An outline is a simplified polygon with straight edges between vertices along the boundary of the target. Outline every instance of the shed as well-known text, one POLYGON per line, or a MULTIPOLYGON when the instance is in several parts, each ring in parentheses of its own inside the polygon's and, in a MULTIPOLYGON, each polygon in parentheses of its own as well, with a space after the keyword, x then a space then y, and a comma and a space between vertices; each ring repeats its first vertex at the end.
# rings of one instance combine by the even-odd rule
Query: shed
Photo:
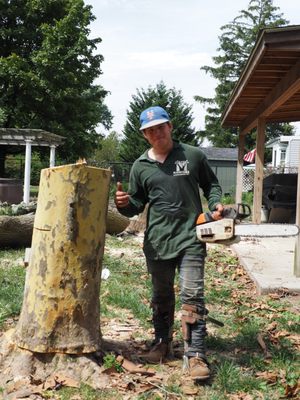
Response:
MULTIPOLYGON (((240 203, 242 195, 242 173, 245 137, 253 128, 257 128, 256 145, 256 160, 253 211, 253 220, 256 224, 261 222, 262 191, 265 138, 265 128, 267 123, 274 122, 293 122, 300 121, 300 25, 279 28, 265 29, 260 32, 255 45, 250 55, 247 63, 234 89, 222 116, 222 126, 239 127, 239 146, 237 176, 236 199, 240 203)), ((295 275, 300 277, 300 237, 299 234, 295 252, 295 275)), ((296 224, 300 226, 300 183, 298 178, 296 217, 296 224)))
POLYGON ((237 167, 238 152, 238 148, 226 148, 208 147, 200 148, 206 155, 210 165, 217 177, 222 188, 224 194, 231 194, 235 192, 237 167))

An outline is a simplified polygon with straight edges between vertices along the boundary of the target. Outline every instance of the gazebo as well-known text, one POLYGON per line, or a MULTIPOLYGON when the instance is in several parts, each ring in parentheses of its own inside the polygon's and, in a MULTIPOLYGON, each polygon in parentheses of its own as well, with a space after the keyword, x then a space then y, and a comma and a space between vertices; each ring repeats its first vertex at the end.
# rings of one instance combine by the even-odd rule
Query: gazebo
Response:
MULTIPOLYGON (((236 191, 236 201, 241 203, 242 193, 242 177, 245 135, 250 132, 253 128, 257 128, 256 145, 256 160, 253 207, 253 222, 261 223, 261 215, 263 180, 263 173, 265 138, 265 128, 267 123, 278 122, 291 122, 300 121, 300 25, 262 30, 250 55, 247 63, 233 91, 222 117, 222 126, 227 127, 239 127, 239 144, 236 191)), ((299 234, 295 252, 295 275, 300 277, 300 239, 299 234)), ((300 183, 298 178, 296 216, 296 224, 300 226, 300 183)))
POLYGON ((63 143, 64 137, 39 129, 29 129, 7 128, 0 128, 0 145, 4 145, 9 146, 13 145, 26 147, 25 152, 24 184, 23 195, 23 200, 25 204, 29 204, 30 192, 30 181, 31 159, 31 152, 32 146, 46 146, 50 147, 50 167, 55 166, 55 153, 56 147, 63 143))

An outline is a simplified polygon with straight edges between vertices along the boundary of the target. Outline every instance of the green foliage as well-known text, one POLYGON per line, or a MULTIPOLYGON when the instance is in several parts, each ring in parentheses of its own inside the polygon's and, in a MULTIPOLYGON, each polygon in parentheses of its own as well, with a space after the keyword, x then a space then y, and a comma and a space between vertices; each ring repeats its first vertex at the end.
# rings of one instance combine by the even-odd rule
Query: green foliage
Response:
POLYGON ((193 119, 191 110, 192 106, 185 103, 182 94, 174 88, 168 89, 164 83, 160 82, 154 88, 150 86, 146 89, 137 90, 137 94, 132 96, 132 100, 127 111, 127 120, 123 132, 125 137, 121 144, 120 155, 122 160, 132 162, 136 159, 147 149, 148 145, 139 129, 140 127, 139 117, 142 111, 147 108, 153 106, 161 106, 168 112, 173 125, 173 137, 190 144, 196 144, 196 139, 194 130, 191 125, 193 119))
POLYGON ((106 354, 103 359, 103 365, 105 369, 112 368, 113 368, 118 372, 122 372, 123 370, 123 369, 121 365, 116 359, 115 355, 110 353, 108 354, 106 354))
POLYGON ((253 192, 243 192, 242 195, 242 202, 249 205, 250 206, 252 206, 253 202, 253 192))
POLYGON ((120 143, 121 141, 117 132, 113 131, 112 131, 105 137, 101 138, 99 144, 99 148, 95 150, 95 151, 92 157, 91 157, 93 161, 95 161, 100 164, 110 164, 111 162, 115 162, 119 161, 119 155, 120 143))
POLYGON ((55 399, 60 400, 80 399, 81 400, 106 400, 117 399, 118 394, 115 389, 97 390, 93 389, 92 387, 86 384, 81 384, 79 389, 72 388, 68 387, 62 387, 58 392, 57 390, 53 391, 48 391, 43 393, 43 398, 51 400, 55 399))
POLYGON ((237 367, 232 361, 224 360, 218 366, 216 370, 216 375, 213 387, 217 388, 221 392, 230 393, 234 393, 238 391, 243 392, 249 392, 253 390, 257 390, 261 389, 262 385, 266 388, 266 384, 265 384, 250 373, 246 371, 244 372, 237 367))
MULTIPOLYGON (((7 155, 6 160, 6 166, 5 170, 8 177, 18 179, 24 179, 25 154, 19 154, 17 155, 7 155)), ((30 180, 32 185, 38 185, 40 180, 40 173, 43 168, 49 168, 49 159, 47 160, 42 158, 40 152, 34 151, 31 156, 31 167, 30 180)), ((59 161, 57 158, 56 165, 59 165, 59 161)))
MULTIPOLYGON (((212 76, 218 82, 214 98, 206 98, 199 96, 195 96, 195 100, 199 101, 200 103, 208 105, 205 121, 205 130, 200 133, 200 137, 209 139, 214 146, 219 147, 236 147, 238 140, 238 133, 237 128, 225 128, 221 127, 221 117, 235 85, 240 76, 243 69, 254 46, 260 30, 267 27, 272 28, 285 25, 289 22, 283 18, 283 13, 278 13, 279 7, 275 7, 272 0, 250 0, 247 9, 240 11, 240 14, 229 23, 221 27, 222 34, 219 38, 218 56, 213 57, 214 66, 204 66, 200 68, 212 76)), ((290 124, 268 124, 266 134, 267 140, 285 134, 291 134, 292 130, 290 124)), ((251 135, 246 135, 246 148, 249 150, 255 147, 255 131, 251 135)))
MULTIPOLYGON (((4 268, 0 268, 0 326, 2 325, 5 319, 11 316, 19 314, 21 308, 23 296, 23 290, 25 278, 25 272, 23 267, 17 266, 11 266, 8 271, 4 268)), ((3 265, 5 260, 7 265, 10 262, 3 257, 2 258, 3 252, 0 252, 1 265, 3 265)))
MULTIPOLYGON (((66 137, 65 144, 57 149, 64 159, 73 161, 80 156, 87 156, 97 145, 99 138, 95 128, 100 124, 106 128, 110 128, 112 116, 104 102, 107 92, 99 85, 92 84, 101 73, 102 54, 95 54, 100 38, 91 39, 89 25, 95 18, 91 11, 91 6, 85 5, 83 0, 21 0, 15 1, 1 0, 0 7, 1 33, 0 38, 0 116, 1 126, 5 128, 37 128, 46 130, 66 137)), ((0 159, 7 151, 1 147, 0 159)))
MULTIPOLYGON (((102 290, 108 293, 105 299, 105 305, 102 301, 102 310, 105 314, 109 314, 108 306, 116 306, 120 309, 127 309, 131 311, 135 317, 139 319, 144 326, 148 326, 151 313, 146 300, 150 295, 150 283, 149 276, 142 280, 143 285, 136 286, 134 290, 128 290, 128 287, 131 285, 132 281, 138 281, 144 273, 145 267, 140 258, 136 258, 133 251, 130 261, 121 259, 116 260, 114 257, 110 257, 108 254, 104 254, 104 265, 110 270, 111 274, 108 280, 102 282, 102 290)), ((111 237, 106 241, 106 246, 119 246, 117 238, 111 237)), ((126 247, 126 242, 122 241, 122 246, 126 247)))

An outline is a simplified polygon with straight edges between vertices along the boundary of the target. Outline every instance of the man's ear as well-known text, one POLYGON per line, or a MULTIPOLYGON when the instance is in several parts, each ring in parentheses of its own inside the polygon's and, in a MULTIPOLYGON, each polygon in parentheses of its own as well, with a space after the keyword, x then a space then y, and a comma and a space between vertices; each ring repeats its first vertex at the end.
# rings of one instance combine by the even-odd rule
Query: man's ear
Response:
POLYGON ((170 128, 170 129, 172 133, 173 127, 173 125, 171 121, 167 122, 170 128))
POLYGON ((144 130, 142 132, 144 138, 148 143, 148 140, 144 130))

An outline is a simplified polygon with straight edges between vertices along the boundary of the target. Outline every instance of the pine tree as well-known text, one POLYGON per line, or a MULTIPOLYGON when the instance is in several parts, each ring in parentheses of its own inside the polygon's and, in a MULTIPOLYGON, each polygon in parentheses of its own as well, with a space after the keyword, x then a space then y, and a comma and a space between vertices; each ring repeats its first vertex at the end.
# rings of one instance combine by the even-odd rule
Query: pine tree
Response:
MULTIPOLYGON (((250 0, 247 10, 242 10, 238 16, 231 22, 221 27, 222 34, 219 38, 220 44, 218 50, 218 55, 213 58, 215 66, 204 66, 200 68, 216 79, 218 83, 215 90, 215 94, 214 98, 206 98, 199 96, 195 96, 195 100, 199 101, 200 103, 208 105, 205 118, 205 130, 200 132, 200 137, 209 139, 214 146, 219 147, 236 147, 238 140, 238 128, 223 128, 221 125, 221 117, 233 89, 244 67, 253 48, 260 30, 267 27, 272 28, 282 26, 288 24, 287 20, 283 18, 283 14, 278 12, 279 8, 274 6, 272 0, 250 0)), ((289 134, 293 128, 288 124, 268 124, 266 135, 268 140, 282 134, 289 134)), ((246 147, 251 150, 255 145, 255 131, 250 135, 246 135, 246 147)))
POLYGON ((160 82, 154 88, 150 86, 146 89, 137 89, 137 94, 132 96, 132 100, 127 111, 127 120, 123 132, 125 137, 122 141, 121 146, 120 155, 123 160, 128 162, 132 162, 136 159, 147 149, 148 145, 140 130, 140 124, 139 117, 142 111, 147 108, 153 106, 162 106, 168 113, 173 125, 173 137, 186 143, 193 144, 197 143, 195 132, 191 125, 193 120, 192 111, 192 106, 185 103, 181 92, 174 88, 168 89, 164 83, 160 82))

